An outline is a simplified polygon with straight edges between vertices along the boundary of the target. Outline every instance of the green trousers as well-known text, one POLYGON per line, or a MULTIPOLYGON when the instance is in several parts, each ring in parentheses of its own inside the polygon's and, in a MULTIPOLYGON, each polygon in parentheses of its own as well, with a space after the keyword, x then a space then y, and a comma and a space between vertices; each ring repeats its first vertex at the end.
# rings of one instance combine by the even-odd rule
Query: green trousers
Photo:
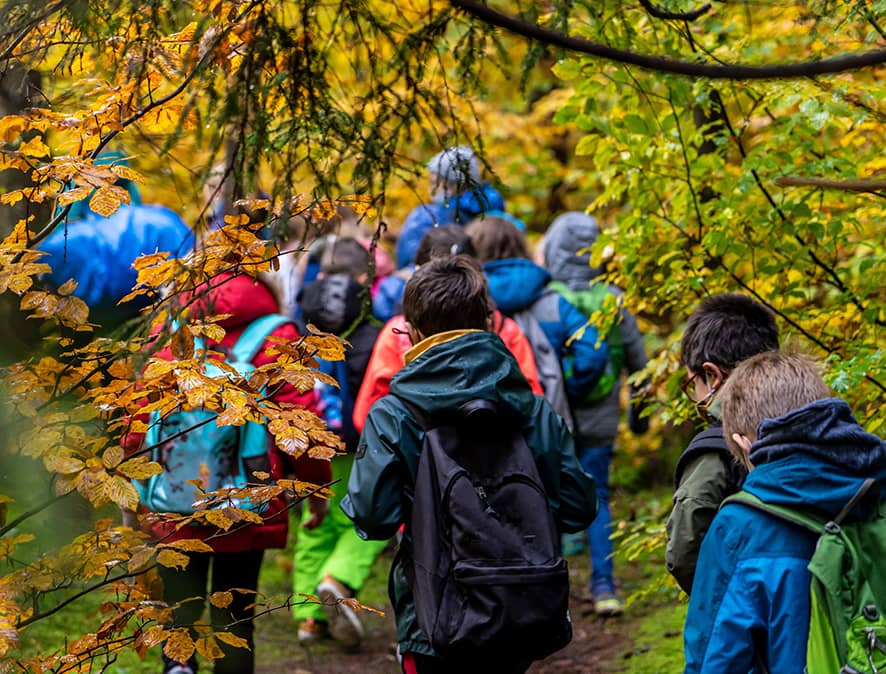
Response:
MULTIPOLYGON (((347 490, 348 480, 353 462, 353 455, 335 457, 332 461, 333 480, 339 480, 331 488, 335 495, 330 498, 328 514, 320 526, 310 531, 299 527, 294 557, 293 588, 294 593, 315 595, 317 586, 327 574, 351 588, 358 593, 369 574, 376 557, 386 547, 387 541, 365 541, 358 536, 350 519, 344 514, 339 505, 347 490)), ((307 603, 293 607, 293 614, 297 621, 312 618, 325 620, 325 615, 319 604, 307 603)), ((311 517, 307 508, 303 508, 302 522, 311 517)))

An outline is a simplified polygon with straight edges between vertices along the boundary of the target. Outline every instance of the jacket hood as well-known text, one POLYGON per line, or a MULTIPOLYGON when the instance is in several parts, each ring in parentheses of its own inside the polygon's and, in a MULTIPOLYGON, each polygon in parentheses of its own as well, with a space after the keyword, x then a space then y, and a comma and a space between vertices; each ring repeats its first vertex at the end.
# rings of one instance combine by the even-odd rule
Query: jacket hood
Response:
MULTIPOLYGON (((454 200, 450 199, 443 202, 453 208, 452 222, 459 224, 466 224, 476 217, 488 211, 497 210, 503 208, 503 201, 500 193, 487 182, 484 182, 475 188, 462 193, 454 200)), ((449 223, 439 222, 440 226, 449 223)))
POLYGON ((600 233, 599 227, 595 218, 582 212, 572 211, 558 216, 551 224, 543 240, 544 263, 554 280, 563 283, 572 290, 586 289, 590 281, 600 275, 602 269, 590 266, 590 253, 586 251, 582 255, 578 253, 594 244, 600 233))
POLYGON ((745 483, 745 489, 765 501, 773 504, 814 509, 833 516, 852 498, 866 478, 873 477, 878 481, 865 501, 877 503, 886 497, 886 443, 876 436, 865 431, 854 418, 847 403, 841 399, 831 398, 817 401, 775 419, 765 419, 758 427, 758 439, 751 448, 750 459, 754 466, 745 483))
POLYGON ((548 271, 529 260, 521 258, 513 258, 488 262, 483 267, 488 280, 490 293, 500 311, 507 314, 522 310, 536 301, 541 295, 552 278, 548 271))
POLYGON ((273 313, 278 313, 278 305, 271 291, 261 282, 247 275, 236 275, 224 273, 197 287, 193 293, 183 294, 182 303, 186 302, 195 295, 196 299, 190 306, 191 315, 199 317, 204 317, 220 314, 232 314, 227 318, 218 323, 226 329, 244 326, 262 316, 273 313))
POLYGON ((362 308, 362 286, 346 274, 336 274, 320 279, 309 285, 303 290, 300 301, 303 316, 307 322, 313 323, 323 331, 338 334, 350 327, 359 316, 362 308))
POLYGON ((490 332, 478 331, 468 333, 446 342, 432 346, 415 358, 392 379, 390 389, 392 393, 413 403, 431 416, 452 410, 471 400, 484 399, 508 408, 525 417, 532 413, 535 397, 516 362, 497 334, 490 332))

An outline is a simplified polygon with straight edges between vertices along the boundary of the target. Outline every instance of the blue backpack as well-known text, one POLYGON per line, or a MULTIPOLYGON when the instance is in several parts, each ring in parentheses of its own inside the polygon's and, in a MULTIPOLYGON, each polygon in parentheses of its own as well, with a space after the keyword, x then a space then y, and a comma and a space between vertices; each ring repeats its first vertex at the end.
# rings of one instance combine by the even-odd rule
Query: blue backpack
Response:
MULTIPOLYGON (((264 456, 267 452, 268 431, 262 423, 247 422, 239 426, 218 427, 215 423, 216 412, 202 408, 190 410, 180 409, 162 419, 158 410, 151 413, 144 446, 153 447, 151 458, 163 467, 163 472, 144 480, 134 481, 141 503, 152 512, 193 513, 203 491, 246 487, 249 479, 244 466, 244 460, 264 456), (195 486, 191 481, 199 481, 200 487, 195 486)), ((248 325, 231 350, 227 362, 241 374, 246 374, 254 368, 251 362, 270 334, 281 325, 292 321, 282 315, 270 314, 259 318, 248 325)), ((262 504, 252 504, 248 500, 230 499, 220 506, 259 510, 262 504)), ((224 371, 208 363, 206 369, 207 376, 217 376, 224 371)), ((203 348, 202 340, 195 339, 195 349, 203 348)))

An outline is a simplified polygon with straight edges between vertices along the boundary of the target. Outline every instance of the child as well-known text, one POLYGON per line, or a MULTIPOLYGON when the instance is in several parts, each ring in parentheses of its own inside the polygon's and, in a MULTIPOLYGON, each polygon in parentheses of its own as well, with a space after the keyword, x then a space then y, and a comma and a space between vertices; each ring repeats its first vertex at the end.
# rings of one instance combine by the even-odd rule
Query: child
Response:
MULTIPOLYGON (((737 366, 719 394, 722 404, 724 434, 735 457, 750 471, 743 489, 767 504, 813 513, 833 520, 869 477, 877 482, 848 514, 847 521, 863 519, 882 508, 886 492, 886 443, 861 429, 844 400, 833 398, 812 363, 800 356, 769 352, 751 357, 737 366)), ((789 674, 805 672, 810 613, 810 573, 807 566, 816 546, 816 534, 744 503, 726 503, 716 515, 702 544, 685 626, 686 672, 745 674, 750 671, 789 674)))
POLYGON ((397 242, 396 253, 398 268, 404 268, 413 264, 420 241, 426 232, 436 226, 452 224, 463 225, 486 212, 505 209, 501 194, 487 182, 482 181, 479 161, 471 148, 464 146, 449 147, 435 156, 428 162, 431 202, 416 207, 407 216, 397 242))
POLYGON ((294 558, 293 590, 297 594, 317 595, 322 604, 308 603, 293 607, 293 616, 301 621, 297 634, 301 640, 316 640, 330 636, 347 648, 358 648, 364 633, 363 626, 353 609, 337 600, 354 596, 363 585, 379 552, 385 547, 385 541, 364 541, 358 538, 351 523, 337 506, 345 492, 359 436, 352 423, 353 394, 359 389, 378 330, 368 319, 355 324, 361 315, 369 260, 368 251, 354 238, 342 237, 328 242, 321 258, 321 272, 318 279, 304 289, 300 300, 303 318, 323 331, 346 336, 350 343, 344 363, 321 362, 321 369, 337 379, 339 387, 323 386, 327 424, 344 438, 347 455, 332 460, 334 497, 327 517, 319 528, 300 530, 294 558))
POLYGON ((779 349, 778 329, 771 311, 760 303, 743 294, 721 294, 706 298, 690 317, 681 342, 681 360, 688 372, 684 390, 706 415, 715 419, 710 427, 695 436, 679 458, 675 471, 674 507, 667 523, 666 566, 684 591, 690 594, 699 548, 712 520, 723 500, 740 489, 746 471, 732 460, 726 446, 719 421, 719 403, 717 393, 737 365, 743 360, 757 354, 779 349))
MULTIPOLYGON (((391 379, 403 366, 403 356, 411 346, 406 329, 406 321, 400 313, 390 319, 382 329, 375 344, 365 377, 354 405, 354 424, 358 430, 362 430, 366 416, 374 403, 388 393, 391 379)), ((436 258, 455 255, 475 256, 474 248, 463 227, 455 224, 430 229, 422 239, 416 254, 416 262, 418 267, 436 258)), ((521 370, 535 393, 543 393, 529 342, 514 321, 496 311, 493 315, 493 331, 499 334, 508 349, 517 360, 521 370)))
MULTIPOLYGON (((273 499, 262 513, 263 522, 233 529, 222 537, 216 527, 190 525, 179 529, 175 522, 161 519, 147 526, 154 539, 166 543, 193 538, 203 539, 212 547, 213 553, 189 553, 190 563, 182 569, 157 566, 164 585, 163 600, 171 605, 179 604, 172 614, 175 626, 192 626, 201 618, 207 594, 241 588, 251 591, 257 590, 264 550, 285 547, 288 531, 287 503, 282 495, 273 499)), ((226 331, 221 343, 207 342, 206 347, 215 351, 230 350, 253 321, 278 312, 278 303, 267 285, 248 276, 222 273, 191 292, 179 296, 180 306, 187 306, 192 317, 199 319, 218 314, 228 315, 219 323, 226 331)), ((248 674, 254 670, 254 594, 234 592, 232 602, 228 607, 209 606, 212 625, 232 625, 231 632, 246 641, 248 648, 238 648, 221 645, 226 655, 212 663, 216 674, 248 674)), ((318 485, 328 484, 331 476, 329 461, 311 458, 305 453, 295 461, 276 447, 268 433, 268 450, 265 455, 244 460, 247 475, 257 471, 267 472, 275 480, 293 472, 298 479, 318 485)), ((318 412, 313 390, 302 395, 288 383, 274 389, 270 398, 276 403, 297 404, 318 412)), ((305 521, 307 526, 317 526, 325 515, 328 503, 319 496, 308 498, 305 521)), ((191 674, 197 671, 196 655, 181 665, 163 653, 164 673, 191 674)), ((274 343, 266 340, 251 361, 256 368, 276 361, 277 356, 268 353, 274 343)), ((300 338, 293 323, 287 322, 274 329, 270 337, 293 342, 300 338)), ((128 455, 142 449, 145 433, 130 432, 121 440, 128 455)), ((168 346, 157 353, 160 358, 173 361, 172 349, 168 346)), ((180 476, 184 479, 199 479, 199 474, 180 476)))
MULTIPOLYGON (((609 509, 609 472, 621 411, 620 396, 622 371, 633 373, 643 369, 647 362, 644 343, 635 318, 628 311, 620 310, 618 321, 606 339, 609 356, 609 366, 597 386, 582 400, 573 405, 574 431, 582 468, 594 477, 599 499, 599 514, 588 530, 592 573, 590 586, 595 612, 602 616, 619 615, 625 607, 616 593, 613 575, 611 524, 609 509)), ((551 224, 542 243, 545 265, 554 281, 551 286, 588 318, 595 312, 603 310, 603 302, 608 295, 621 296, 623 292, 616 287, 594 282, 602 270, 590 265, 590 248, 600 234, 596 219, 582 212, 568 212, 558 216, 551 224)), ((629 426, 633 432, 643 432, 645 424, 632 404, 629 426)))
POLYGON ((524 234, 509 220, 498 216, 488 216, 470 223, 467 229, 489 282, 490 294, 499 310, 515 319, 531 343, 545 395, 555 409, 568 423, 572 424, 571 405, 580 403, 598 382, 608 363, 607 346, 602 342, 598 343, 598 333, 583 314, 562 296, 548 287, 551 277, 548 271, 531 261, 524 234), (564 379, 563 372, 571 371, 571 377, 564 379))
POLYGON ((397 620, 400 653, 404 656, 404 672, 474 671, 485 666, 485 671, 508 672, 525 671, 526 663, 476 662, 470 669, 452 669, 453 664, 437 656, 424 632, 418 626, 409 573, 412 566, 410 528, 415 483, 424 434, 404 400, 432 418, 455 412, 464 403, 482 398, 510 411, 522 422, 522 432, 538 468, 556 524, 561 531, 578 531, 589 524, 597 509, 592 479, 582 471, 575 458, 573 442, 566 426, 544 399, 533 394, 515 361, 496 334, 489 331, 490 303, 485 278, 468 258, 458 256, 435 259, 422 266, 410 280, 404 298, 404 310, 412 347, 405 357, 406 365, 391 382, 391 393, 377 402, 369 412, 342 508, 365 538, 387 539, 406 521, 408 531, 391 571, 390 596, 397 620))

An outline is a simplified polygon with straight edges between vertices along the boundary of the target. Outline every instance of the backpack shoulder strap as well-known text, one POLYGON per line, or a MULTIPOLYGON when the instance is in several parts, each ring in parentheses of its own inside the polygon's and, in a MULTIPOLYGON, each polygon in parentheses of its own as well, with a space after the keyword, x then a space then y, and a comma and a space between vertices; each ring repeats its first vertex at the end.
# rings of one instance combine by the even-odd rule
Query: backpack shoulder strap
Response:
POLYGON ((721 509, 731 503, 739 503, 769 514, 777 518, 805 529, 819 535, 824 534, 827 522, 823 518, 819 518, 804 512, 767 503, 745 490, 741 490, 724 500, 720 507, 721 509))
POLYGON ((238 362, 251 362, 269 335, 281 325, 294 322, 290 319, 280 314, 267 314, 251 322, 244 330, 231 350, 232 359, 238 362))

